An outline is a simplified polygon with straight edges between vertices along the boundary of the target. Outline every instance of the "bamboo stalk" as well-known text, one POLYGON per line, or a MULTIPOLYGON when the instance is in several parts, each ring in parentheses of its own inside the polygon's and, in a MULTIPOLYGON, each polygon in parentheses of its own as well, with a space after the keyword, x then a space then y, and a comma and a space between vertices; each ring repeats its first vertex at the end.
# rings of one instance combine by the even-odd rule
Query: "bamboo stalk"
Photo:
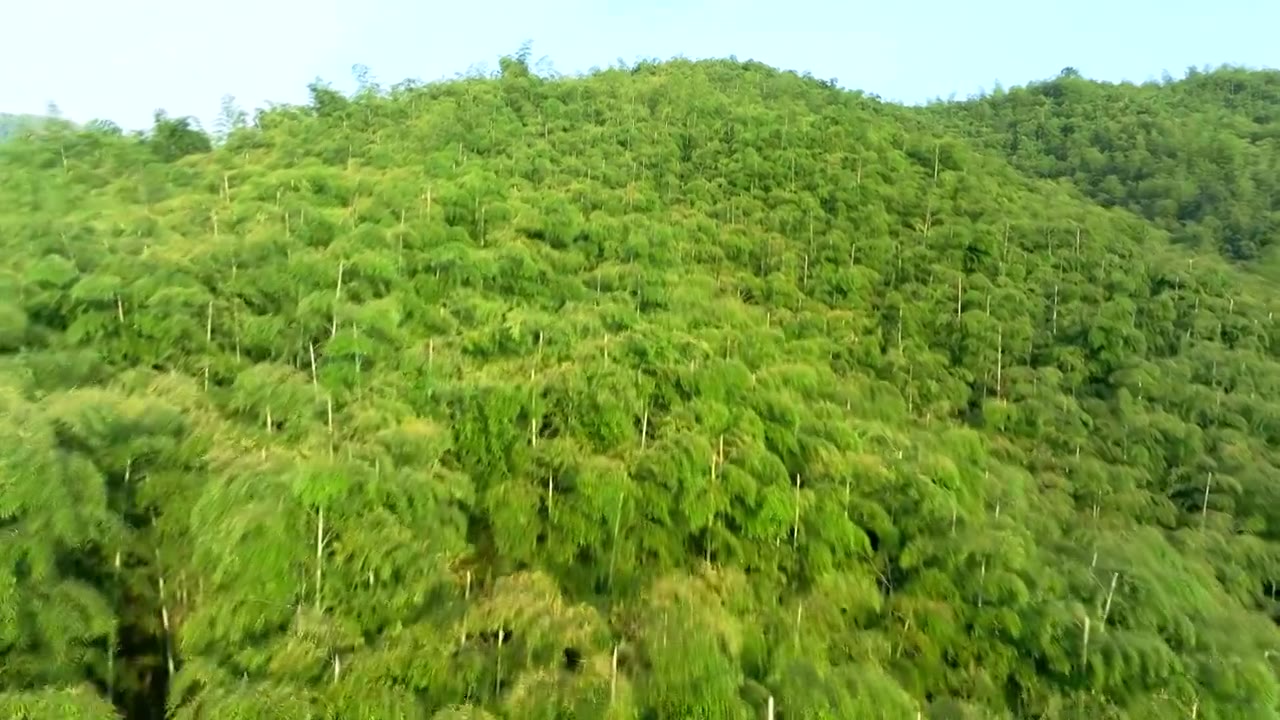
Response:
POLYGON ((798 542, 798 532, 800 519, 801 485, 801 476, 797 472, 795 487, 795 507, 793 525, 792 547, 794 551, 798 542))
MULTIPOLYGON (((106 681, 107 685, 108 702, 114 702, 115 670, 115 660, 117 648, 117 626, 113 623, 111 630, 110 645, 108 649, 108 668, 106 681)), ((114 556, 114 561, 113 565, 115 580, 118 586, 122 562, 121 553, 118 549, 114 556)))
POLYGON ((804 606, 803 601, 799 601, 797 608, 796 619, 795 638, 797 649, 800 645, 801 641, 801 632, 804 606))
POLYGON ((1112 577, 1105 604, 1101 620, 1101 623, 1104 627, 1107 621, 1112 604, 1112 602, 1118 579, 1119 572, 1115 572, 1112 577))
POLYGON ((322 601, 323 563, 324 537, 324 511, 321 507, 317 512, 318 518, 316 541, 315 592, 315 608, 317 612, 321 611, 322 601))
POLYGON ((1089 617, 1086 615, 1084 618, 1083 641, 1082 650, 1082 667, 1087 669, 1091 625, 1089 617))
POLYGON ((495 690, 495 694, 500 694, 501 690, 502 676, 502 650, 505 637, 505 628, 499 628, 498 635, 496 665, 495 690))
POLYGON ((165 653, 168 676, 172 678, 176 673, 175 662, 173 657, 171 620, 167 604, 166 587, 163 572, 161 568, 160 556, 158 547, 155 551, 157 575, 157 583, 161 614, 162 626, 165 636, 165 653))
POLYGON ((616 643, 612 651, 611 671, 610 694, 610 707, 616 702, 618 672, 618 661, 619 647, 616 643))
POLYGON ((330 460, 332 460, 335 448, 334 445, 334 428, 333 409, 332 396, 326 397, 327 403, 327 418, 329 437, 329 450, 330 460))
POLYGON ((341 299, 341 295, 343 282, 343 276, 345 268, 345 261, 340 261, 338 272, 335 294, 335 303, 333 313, 331 328, 331 338, 336 336, 336 332, 338 327, 338 303, 341 299))
POLYGON ((1208 474, 1202 503, 1202 529, 1207 522, 1207 508, 1213 477, 1213 473, 1211 470, 1208 474))
POLYGON ((310 368, 314 394, 319 394, 317 366, 315 352, 315 345, 312 341, 309 345, 310 368))
POLYGON ((985 593, 985 579, 987 568, 987 563, 985 558, 981 561, 980 576, 980 582, 978 603, 977 604, 980 609, 983 606, 985 593))

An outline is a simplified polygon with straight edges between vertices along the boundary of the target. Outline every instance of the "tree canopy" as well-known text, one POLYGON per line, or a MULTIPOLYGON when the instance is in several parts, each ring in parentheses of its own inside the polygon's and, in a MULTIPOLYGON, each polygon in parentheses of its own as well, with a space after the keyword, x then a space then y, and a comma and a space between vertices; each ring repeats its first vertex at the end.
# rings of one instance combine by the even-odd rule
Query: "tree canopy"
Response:
POLYGON ((275 106, 249 119, 228 101, 217 138, 160 112, 149 134, 54 123, 0 145, 0 715, 33 719, 517 718, 1054 719, 1280 719, 1280 604, 1280 348, 1273 281, 1233 263, 1270 244, 1272 75, 1227 69, 1161 85, 1110 87, 1068 73, 1050 82, 957 104, 909 109, 755 62, 671 60, 552 78, 531 70, 526 47, 491 75, 382 87, 366 74, 350 97, 317 82, 306 106, 275 106))

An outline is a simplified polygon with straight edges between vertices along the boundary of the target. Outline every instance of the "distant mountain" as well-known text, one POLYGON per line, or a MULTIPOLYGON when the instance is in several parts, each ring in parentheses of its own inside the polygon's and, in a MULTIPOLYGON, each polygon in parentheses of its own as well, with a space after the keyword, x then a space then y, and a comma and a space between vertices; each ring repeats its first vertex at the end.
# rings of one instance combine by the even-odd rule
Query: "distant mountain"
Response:
POLYGON ((1135 211, 1180 242, 1239 260, 1255 260, 1278 244, 1280 217, 1280 71, 1224 67, 1209 72, 1190 70, 1184 79, 1140 84, 1089 81, 1070 68, 1054 79, 960 103, 938 103, 932 111, 951 120, 951 130, 1005 156, 1016 168, 1034 177, 1069 180, 1095 203, 1135 211))
POLYGON ((25 114, 18 114, 0 113, 0 140, 4 139, 17 134, 26 128, 35 127, 48 121, 49 117, 25 114))

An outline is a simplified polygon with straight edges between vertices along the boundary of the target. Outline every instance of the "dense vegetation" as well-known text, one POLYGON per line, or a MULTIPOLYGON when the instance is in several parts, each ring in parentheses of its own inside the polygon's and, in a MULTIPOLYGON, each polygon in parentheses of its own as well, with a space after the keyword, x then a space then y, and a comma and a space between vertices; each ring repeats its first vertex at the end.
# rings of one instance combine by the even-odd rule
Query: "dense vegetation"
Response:
MULTIPOLYGON (((1272 285, 1170 237, 1220 231, 1209 244, 1231 247, 1233 235, 1208 217, 1106 208, 1085 198, 1099 190, 1069 171, 1082 187, 1027 175, 979 138, 969 112, 1008 118, 1035 87, 968 106, 909 110, 754 63, 672 61, 546 80, 513 56, 495 77, 381 88, 368 81, 350 98, 317 84, 307 107, 276 106, 247 123, 230 115, 216 147, 187 121, 158 116, 155 131, 137 138, 100 123, 81 130, 55 125, 0 146, 0 713, 13 718, 761 718, 1207 718, 1280 718, 1276 581, 1280 576, 1280 346, 1272 285)), ((1181 88, 1138 89, 1179 104, 1181 88)))

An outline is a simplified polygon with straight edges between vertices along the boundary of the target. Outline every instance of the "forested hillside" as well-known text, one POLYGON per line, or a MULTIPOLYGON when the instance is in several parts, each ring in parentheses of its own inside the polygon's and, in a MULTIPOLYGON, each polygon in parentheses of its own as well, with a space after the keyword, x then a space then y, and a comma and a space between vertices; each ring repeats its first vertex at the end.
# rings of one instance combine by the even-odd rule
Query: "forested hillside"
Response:
POLYGON ((1222 253, 1234 259, 1255 259, 1273 246, 1280 233, 1280 72, 1224 68, 1211 72, 1191 70, 1184 79, 1140 85, 1090 82, 1068 67, 1058 78, 960 103, 935 105, 938 115, 959 121, 960 132, 1007 156, 1015 166, 1034 176, 1069 179, 1097 203, 1134 210, 1191 247, 1222 253))
POLYGON ((11 718, 337 719, 622 718, 1248 720, 1280 717, 1276 583, 1280 576, 1280 345, 1275 287, 1173 241, 1193 227, 1087 201, 1092 189, 1038 177, 974 137, 966 108, 908 110, 756 63, 671 61, 545 80, 514 56, 496 77, 382 88, 367 82, 353 98, 316 85, 309 106, 271 108, 215 146, 185 120, 160 117, 148 137, 56 126, 0 149, 0 716, 11 718))

